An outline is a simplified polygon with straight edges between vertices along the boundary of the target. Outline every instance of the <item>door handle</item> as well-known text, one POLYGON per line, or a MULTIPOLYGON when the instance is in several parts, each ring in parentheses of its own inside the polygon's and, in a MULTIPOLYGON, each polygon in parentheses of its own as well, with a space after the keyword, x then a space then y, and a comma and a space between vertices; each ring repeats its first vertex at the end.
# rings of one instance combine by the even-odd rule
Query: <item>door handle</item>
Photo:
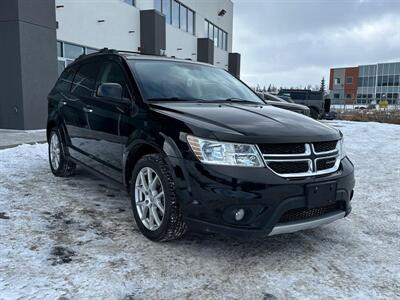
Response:
POLYGON ((93 109, 89 107, 83 107, 83 111, 87 113, 92 113, 93 111, 93 109))

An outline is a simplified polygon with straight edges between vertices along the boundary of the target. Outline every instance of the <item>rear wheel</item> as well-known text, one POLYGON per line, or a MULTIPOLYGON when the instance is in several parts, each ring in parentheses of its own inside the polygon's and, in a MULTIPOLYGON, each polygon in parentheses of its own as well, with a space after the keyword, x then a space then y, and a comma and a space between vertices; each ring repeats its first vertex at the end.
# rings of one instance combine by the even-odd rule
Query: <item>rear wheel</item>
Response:
POLYGON ((51 130, 49 138, 49 145, 48 149, 49 155, 49 161, 51 170, 54 175, 60 177, 66 177, 71 176, 74 172, 76 167, 75 163, 71 162, 65 152, 66 147, 61 137, 60 131, 56 127, 51 130))
POLYGON ((158 154, 151 154, 145 156, 138 161, 132 174, 131 189, 131 199, 133 212, 135 220, 141 232, 149 239, 155 241, 166 241, 176 239, 182 236, 186 230, 186 226, 183 220, 182 214, 178 205, 178 201, 175 189, 175 184, 169 168, 162 156, 158 154))

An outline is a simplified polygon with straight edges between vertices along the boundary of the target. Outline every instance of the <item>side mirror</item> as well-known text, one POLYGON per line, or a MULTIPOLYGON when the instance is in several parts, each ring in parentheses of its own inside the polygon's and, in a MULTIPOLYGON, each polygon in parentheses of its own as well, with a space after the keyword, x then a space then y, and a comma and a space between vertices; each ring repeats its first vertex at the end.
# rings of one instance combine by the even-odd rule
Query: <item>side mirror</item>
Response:
POLYGON ((104 83, 100 85, 97 90, 97 96, 100 97, 111 98, 117 100, 122 100, 122 87, 120 84, 116 83, 104 83))

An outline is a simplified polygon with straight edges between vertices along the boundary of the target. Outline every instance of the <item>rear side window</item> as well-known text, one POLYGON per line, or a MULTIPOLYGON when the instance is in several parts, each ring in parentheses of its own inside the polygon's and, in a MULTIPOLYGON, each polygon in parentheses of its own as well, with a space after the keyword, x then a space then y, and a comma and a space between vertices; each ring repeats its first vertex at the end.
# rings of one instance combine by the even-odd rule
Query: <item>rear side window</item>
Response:
POLYGON ((99 65, 95 63, 88 63, 81 66, 78 71, 73 81, 72 88, 71 92, 76 95, 79 96, 89 97, 94 95, 95 85, 98 72, 99 68, 99 65))
POLYGON ((72 68, 68 68, 64 70, 60 76, 55 86, 55 89, 58 91, 64 92, 68 92, 71 90, 71 86, 75 75, 75 70, 72 68))

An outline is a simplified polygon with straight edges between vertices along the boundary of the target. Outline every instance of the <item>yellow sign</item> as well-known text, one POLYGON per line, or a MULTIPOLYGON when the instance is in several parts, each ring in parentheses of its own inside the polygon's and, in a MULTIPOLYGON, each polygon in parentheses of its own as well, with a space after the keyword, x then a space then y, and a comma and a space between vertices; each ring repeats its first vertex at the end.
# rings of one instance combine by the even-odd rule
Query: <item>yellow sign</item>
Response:
POLYGON ((388 107, 388 101, 386 100, 380 100, 379 103, 379 107, 383 109, 389 108, 388 107))

